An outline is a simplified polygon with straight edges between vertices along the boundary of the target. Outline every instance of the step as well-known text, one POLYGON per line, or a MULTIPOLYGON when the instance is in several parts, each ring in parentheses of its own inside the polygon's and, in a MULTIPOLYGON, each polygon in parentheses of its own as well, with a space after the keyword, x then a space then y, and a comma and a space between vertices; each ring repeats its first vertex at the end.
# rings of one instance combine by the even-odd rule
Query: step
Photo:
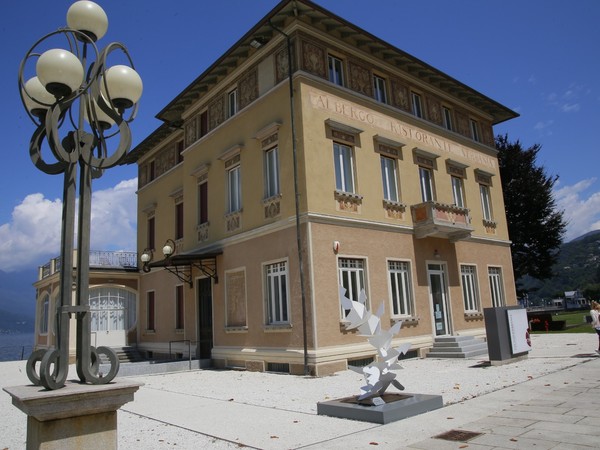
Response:
POLYGON ((459 352, 457 351, 464 352, 484 350, 487 352, 488 348, 486 343, 478 343, 477 344, 467 345, 460 347, 439 347, 435 345, 433 346, 432 351, 448 353, 449 352, 459 352))

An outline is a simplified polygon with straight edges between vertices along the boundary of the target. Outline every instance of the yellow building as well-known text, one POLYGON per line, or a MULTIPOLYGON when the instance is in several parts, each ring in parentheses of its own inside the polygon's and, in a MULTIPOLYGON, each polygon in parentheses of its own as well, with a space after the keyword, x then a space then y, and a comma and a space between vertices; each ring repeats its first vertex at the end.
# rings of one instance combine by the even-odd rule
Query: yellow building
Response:
POLYGON ((509 241, 492 126, 517 116, 513 111, 307 0, 283 1, 157 115, 165 123, 131 151, 126 162, 139 165, 138 218, 138 253, 150 256, 140 280, 138 346, 154 357, 191 340, 197 358, 210 359, 216 367, 242 366, 254 370, 275 370, 322 375, 346 368, 348 361, 371 358, 375 352, 364 338, 346 330, 337 287, 343 284, 354 301, 364 288, 372 312, 384 305, 383 325, 404 321, 396 342, 411 341, 413 350, 423 352, 441 335, 484 336, 483 307, 516 304, 509 241), (167 258, 161 251, 167 241, 167 258))
MULTIPOLYGON (((137 256, 136 252, 91 251, 89 273, 89 297, 91 328, 91 343, 94 347, 103 346, 118 348, 136 346, 137 326, 138 282, 139 278, 137 256)), ((60 303, 60 268, 61 260, 58 256, 39 268, 38 279, 34 284, 36 291, 35 349, 55 347, 58 339, 57 321, 58 317, 57 310, 60 303)), ((76 321, 74 316, 70 322, 69 345, 70 358, 74 360, 76 349, 76 321)), ((71 297, 71 304, 76 304, 74 290, 71 297)), ((73 288, 75 288, 75 280, 76 274, 73 270, 73 288)), ((72 261, 77 261, 76 250, 72 261)))

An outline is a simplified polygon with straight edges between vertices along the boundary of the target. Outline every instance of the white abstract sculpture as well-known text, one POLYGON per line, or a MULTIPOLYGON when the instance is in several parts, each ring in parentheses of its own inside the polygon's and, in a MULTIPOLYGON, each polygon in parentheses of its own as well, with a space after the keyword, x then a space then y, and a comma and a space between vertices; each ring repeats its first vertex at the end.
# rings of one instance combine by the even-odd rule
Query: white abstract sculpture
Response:
POLYGON ((346 330, 357 329, 362 336, 368 336, 368 342, 379 352, 376 361, 362 368, 350 366, 351 370, 364 375, 367 384, 361 387, 361 393, 357 399, 359 401, 370 398, 381 396, 391 384, 400 390, 405 389, 396 379, 396 374, 390 371, 403 368, 397 362, 400 355, 404 354, 410 349, 411 343, 404 344, 397 348, 391 348, 392 339, 400 330, 402 322, 398 321, 388 330, 381 330, 381 317, 384 311, 383 302, 376 314, 372 314, 366 307, 366 295, 364 289, 360 292, 358 301, 353 301, 346 297, 346 290, 343 286, 339 286, 339 296, 342 308, 349 311, 346 317, 346 330))

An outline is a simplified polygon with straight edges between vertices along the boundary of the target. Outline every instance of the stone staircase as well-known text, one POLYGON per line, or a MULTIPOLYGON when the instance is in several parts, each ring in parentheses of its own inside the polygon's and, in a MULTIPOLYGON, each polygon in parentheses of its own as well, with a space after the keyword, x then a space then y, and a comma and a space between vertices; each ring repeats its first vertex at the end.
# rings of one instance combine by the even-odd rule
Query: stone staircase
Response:
MULTIPOLYGON (((136 362, 145 361, 145 359, 138 349, 135 347, 123 347, 119 348, 111 348, 115 352, 120 363, 136 362)), ((100 358, 100 364, 106 364, 109 362, 107 357, 101 353, 100 358)))
POLYGON ((436 337, 433 347, 427 355, 430 358, 469 358, 487 354, 488 350, 487 344, 484 340, 476 338, 472 336, 444 336, 440 337, 436 337))

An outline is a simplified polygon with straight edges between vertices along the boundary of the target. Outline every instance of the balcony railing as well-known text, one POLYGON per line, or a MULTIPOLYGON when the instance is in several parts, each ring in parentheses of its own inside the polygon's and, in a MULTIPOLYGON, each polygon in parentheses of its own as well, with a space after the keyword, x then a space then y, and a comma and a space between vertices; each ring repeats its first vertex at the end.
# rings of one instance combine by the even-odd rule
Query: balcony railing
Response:
MULTIPOLYGON (((90 251, 89 264, 90 268, 103 268, 126 269, 137 269, 137 252, 107 251, 90 251)), ((39 280, 43 279, 55 273, 60 272, 61 266, 61 259, 58 257, 51 260, 39 268, 39 280)), ((76 257, 74 254, 74 258, 76 261, 76 257)))
POLYGON ((416 238, 435 237, 448 239, 453 242, 469 238, 473 230, 469 213, 469 209, 435 202, 426 202, 410 206, 411 210, 415 233, 416 238))

